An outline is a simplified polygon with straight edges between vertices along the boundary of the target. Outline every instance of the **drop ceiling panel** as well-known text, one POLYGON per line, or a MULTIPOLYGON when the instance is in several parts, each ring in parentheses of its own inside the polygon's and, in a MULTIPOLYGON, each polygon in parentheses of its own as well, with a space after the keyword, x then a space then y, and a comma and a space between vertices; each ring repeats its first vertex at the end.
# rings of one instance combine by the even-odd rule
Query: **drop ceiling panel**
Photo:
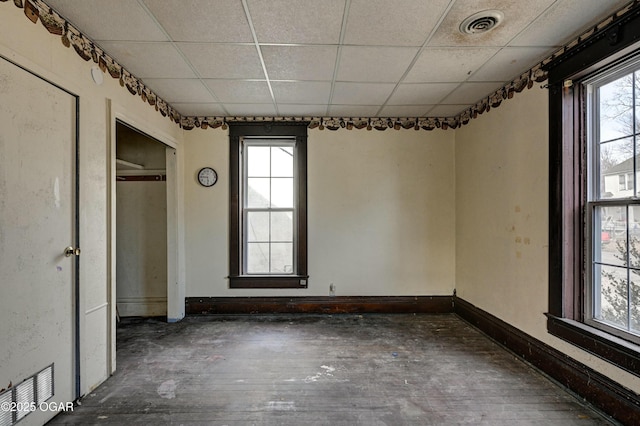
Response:
POLYGON ((231 80, 204 80, 206 85, 212 90, 220 102, 227 103, 233 103, 242 100, 247 103, 270 103, 272 100, 268 85, 266 81, 253 81, 231 80))
POLYGON ((260 79, 265 78, 255 45, 214 44, 208 43, 177 43, 177 45, 196 70, 201 78, 260 79))
POLYGON ((392 47, 346 46, 342 48, 340 56, 340 64, 337 76, 338 81, 383 82, 397 82, 402 76, 419 50, 418 48, 400 47, 392 47))
POLYGON ((451 92, 458 87, 459 83, 417 83, 415 84, 400 84, 387 103, 389 105, 419 105, 436 104, 451 92))
POLYGON ((106 51, 118 62, 134 75, 140 78, 185 78, 189 79, 197 77, 188 64, 184 62, 183 58, 172 44, 167 42, 115 42, 103 41, 100 46, 106 51))
POLYGON ((433 105, 412 105, 408 106, 384 106, 380 112, 379 116, 384 117, 424 117, 427 111, 433 107, 433 105))
POLYGON ((454 117, 465 110, 468 106, 465 104, 463 105, 441 105, 435 106, 428 111, 426 115, 433 117, 454 117))
POLYGON ((405 82, 459 82, 464 81, 487 61, 491 59, 499 50, 498 48, 427 48, 422 51, 418 59, 405 78, 405 82))
POLYGON ((167 37, 155 22, 137 2, 129 0, 111 0, 107 2, 100 0, 48 0, 47 3, 62 15, 72 22, 81 31, 96 42, 103 40, 156 41, 167 41, 167 37), (110 23, 105 26, 105 22, 110 23))
POLYGON ((331 88, 331 83, 327 82, 289 82, 277 81, 272 83, 272 88, 277 103, 300 104, 326 104, 329 99, 331 88))
POLYGON ((399 46, 421 46, 435 26, 440 16, 444 11, 450 0, 435 0, 431 1, 417 0, 351 0, 345 36, 344 40, 345 44, 360 45, 399 46))
POLYGON ((261 48, 267 71, 270 79, 275 80, 320 80, 331 81, 334 71, 338 47, 334 46, 282 46, 264 45, 261 48))
POLYGON ((518 48, 507 47, 502 49, 469 78, 468 81, 499 81, 503 82, 513 79, 518 76, 525 70, 531 67, 547 56, 548 48, 524 47, 518 48))
POLYGON ((337 44, 339 41, 345 4, 345 0, 323 0, 319 2, 315 0, 298 0, 294 1, 280 0, 247 0, 248 6, 259 43, 284 43, 337 44))
POLYGON ((163 99, 170 103, 181 103, 185 102, 198 103, 209 103, 216 102, 216 100, 207 89, 200 79, 154 79, 145 79, 147 86, 163 99))
POLYGON ((174 41, 209 42, 223 43, 228 42, 253 42, 252 35, 240 1, 219 1, 213 2, 209 0, 143 0, 145 5, 174 41))
POLYGON ((358 105, 332 105, 329 109, 328 116, 335 116, 339 117, 343 116, 358 117, 371 117, 376 116, 377 112, 379 108, 377 105, 368 106, 358 105))
POLYGON ((335 86, 333 97, 333 104, 352 105, 382 105, 390 95, 396 84, 386 83, 349 83, 337 82, 335 86))
POLYGON ((577 36, 589 27, 598 23, 602 19, 594 19, 594 17, 601 17, 606 15, 607 11, 616 10, 628 4, 629 0, 564 0, 555 3, 552 7, 546 10, 530 25, 511 42, 511 46, 553 46, 560 47, 566 42, 570 41, 572 36, 577 36))
POLYGON ((289 104, 282 104, 278 103, 278 110, 281 116, 292 116, 299 117, 308 116, 313 117, 324 116, 326 113, 326 104, 320 105, 311 105, 289 104))
POLYGON ((455 90, 442 101, 443 104, 461 104, 472 105, 501 87, 502 83, 479 83, 471 82, 463 84, 455 90))
POLYGON ((223 104, 213 103, 172 103, 172 106, 183 115, 188 116, 227 116, 228 114, 224 108, 223 104))
POLYGON ((529 0, 525 1, 501 0, 457 0, 430 42, 428 46, 446 46, 450 47, 469 46, 504 46, 524 29, 527 25, 552 4, 555 0, 529 0), (505 18, 503 23, 490 32, 479 34, 464 34, 459 31, 459 25, 464 20, 478 11, 497 9, 504 13, 505 18))
POLYGON ((268 117, 277 116, 275 108, 273 104, 225 104, 226 109, 231 116, 264 116, 268 117))

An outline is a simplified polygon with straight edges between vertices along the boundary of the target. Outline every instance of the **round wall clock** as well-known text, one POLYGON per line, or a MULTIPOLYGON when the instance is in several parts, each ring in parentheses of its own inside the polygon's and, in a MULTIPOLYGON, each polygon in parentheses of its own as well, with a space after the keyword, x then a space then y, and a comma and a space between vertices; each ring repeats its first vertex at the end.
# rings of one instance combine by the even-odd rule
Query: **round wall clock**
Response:
POLYGON ((213 186, 217 181, 218 176, 216 172, 213 168, 209 167, 205 167, 200 169, 198 173, 198 181, 202 186, 209 187, 213 186))

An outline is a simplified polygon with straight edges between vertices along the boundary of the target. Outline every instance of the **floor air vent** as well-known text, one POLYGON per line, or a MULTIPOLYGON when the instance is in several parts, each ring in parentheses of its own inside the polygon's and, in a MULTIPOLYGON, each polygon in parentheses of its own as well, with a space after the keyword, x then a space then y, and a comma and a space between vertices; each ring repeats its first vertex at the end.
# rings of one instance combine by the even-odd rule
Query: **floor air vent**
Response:
POLYGON ((37 410, 40 404, 51 398, 54 394, 53 378, 54 372, 54 365, 52 364, 36 374, 26 379, 21 383, 0 393, 0 426, 10 426, 18 422, 31 412, 37 410))

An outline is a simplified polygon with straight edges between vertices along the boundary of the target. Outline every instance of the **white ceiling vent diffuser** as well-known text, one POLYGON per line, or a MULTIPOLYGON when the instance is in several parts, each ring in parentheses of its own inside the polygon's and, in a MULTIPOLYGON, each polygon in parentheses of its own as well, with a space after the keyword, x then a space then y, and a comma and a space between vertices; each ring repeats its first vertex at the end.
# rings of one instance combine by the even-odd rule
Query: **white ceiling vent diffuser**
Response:
POLYGON ((485 33, 497 27, 502 21, 504 17, 503 13, 497 10, 486 10, 474 14, 465 19, 460 25, 459 30, 464 34, 478 34, 485 33))

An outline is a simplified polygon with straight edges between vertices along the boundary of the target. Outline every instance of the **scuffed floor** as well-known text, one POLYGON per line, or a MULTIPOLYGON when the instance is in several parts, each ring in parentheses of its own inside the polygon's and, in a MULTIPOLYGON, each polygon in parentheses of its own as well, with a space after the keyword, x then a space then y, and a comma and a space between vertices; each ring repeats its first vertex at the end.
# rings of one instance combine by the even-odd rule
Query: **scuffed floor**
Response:
POLYGON ((117 373, 84 399, 74 412, 60 414, 49 424, 240 425, 361 425, 365 426, 388 425, 597 425, 612 424, 454 315, 285 315, 189 317, 179 323, 168 324, 156 319, 126 319, 117 329, 117 373))

